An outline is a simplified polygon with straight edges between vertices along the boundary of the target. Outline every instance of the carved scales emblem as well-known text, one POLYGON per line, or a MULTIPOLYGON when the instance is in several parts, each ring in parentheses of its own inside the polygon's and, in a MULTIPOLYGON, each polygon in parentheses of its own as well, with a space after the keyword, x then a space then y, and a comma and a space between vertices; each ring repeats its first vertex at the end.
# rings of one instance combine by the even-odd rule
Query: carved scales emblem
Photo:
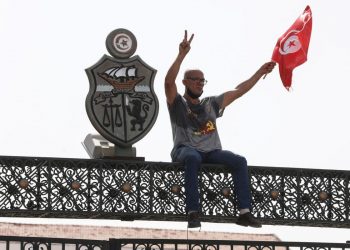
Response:
MULTIPOLYGON (((156 70, 149 66, 138 56, 134 56, 130 58, 120 58, 115 58, 104 55, 97 63, 86 70, 89 79, 90 87, 89 92, 86 98, 86 108, 89 119, 95 128, 103 137, 112 142, 123 147, 130 146, 145 136, 153 126, 156 120, 158 113, 158 100, 153 90, 153 86, 156 70)), ((116 49, 121 48, 117 43, 116 49)), ((117 35, 120 37, 120 31, 117 35)), ((119 54, 122 51, 118 50, 119 54)))

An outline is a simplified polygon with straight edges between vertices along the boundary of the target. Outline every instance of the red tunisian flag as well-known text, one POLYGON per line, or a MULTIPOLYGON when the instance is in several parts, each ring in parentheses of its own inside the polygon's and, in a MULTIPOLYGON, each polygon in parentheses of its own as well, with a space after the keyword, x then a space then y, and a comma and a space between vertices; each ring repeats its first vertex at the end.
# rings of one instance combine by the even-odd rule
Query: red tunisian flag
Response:
POLYGON ((292 73, 294 68, 304 63, 307 59, 307 54, 311 35, 312 27, 312 14, 311 10, 309 6, 307 6, 302 15, 300 15, 294 23, 278 40, 272 55, 272 60, 279 64, 279 68, 280 76, 284 86, 289 90, 291 86, 292 82, 292 73))

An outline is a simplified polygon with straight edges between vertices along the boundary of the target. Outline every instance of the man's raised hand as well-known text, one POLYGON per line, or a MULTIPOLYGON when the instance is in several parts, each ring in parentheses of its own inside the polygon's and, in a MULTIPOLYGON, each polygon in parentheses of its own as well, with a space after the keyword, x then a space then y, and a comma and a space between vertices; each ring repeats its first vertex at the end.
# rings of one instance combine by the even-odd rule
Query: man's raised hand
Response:
POLYGON ((187 35, 187 30, 185 30, 185 33, 183 41, 180 44, 179 49, 179 53, 184 53, 185 56, 189 51, 191 47, 190 45, 193 39, 194 35, 193 33, 188 41, 187 38, 188 40, 187 35))

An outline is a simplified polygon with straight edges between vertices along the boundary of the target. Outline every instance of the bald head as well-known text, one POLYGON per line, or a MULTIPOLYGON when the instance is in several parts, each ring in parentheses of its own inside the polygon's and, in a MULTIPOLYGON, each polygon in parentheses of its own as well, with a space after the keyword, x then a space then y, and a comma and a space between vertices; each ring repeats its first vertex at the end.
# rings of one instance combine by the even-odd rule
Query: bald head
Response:
POLYGON ((186 79, 190 77, 194 77, 192 76, 199 73, 202 75, 204 75, 202 71, 198 69, 187 69, 184 73, 184 79, 186 79))

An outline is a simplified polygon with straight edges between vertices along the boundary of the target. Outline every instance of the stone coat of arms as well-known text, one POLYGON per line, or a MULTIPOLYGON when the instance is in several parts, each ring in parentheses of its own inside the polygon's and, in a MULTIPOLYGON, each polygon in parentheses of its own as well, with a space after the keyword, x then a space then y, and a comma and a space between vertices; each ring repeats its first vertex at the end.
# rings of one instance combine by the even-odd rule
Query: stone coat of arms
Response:
POLYGON ((149 66, 138 56, 129 57, 136 49, 136 40, 132 33, 124 29, 119 29, 114 31, 107 37, 106 44, 109 51, 114 57, 105 55, 95 64, 86 70, 89 79, 90 87, 86 100, 86 111, 91 122, 97 131, 106 139, 113 143, 122 147, 129 147, 133 144, 141 139, 148 133, 155 123, 158 113, 159 106, 157 97, 153 89, 153 84, 156 73, 156 70, 149 66))

